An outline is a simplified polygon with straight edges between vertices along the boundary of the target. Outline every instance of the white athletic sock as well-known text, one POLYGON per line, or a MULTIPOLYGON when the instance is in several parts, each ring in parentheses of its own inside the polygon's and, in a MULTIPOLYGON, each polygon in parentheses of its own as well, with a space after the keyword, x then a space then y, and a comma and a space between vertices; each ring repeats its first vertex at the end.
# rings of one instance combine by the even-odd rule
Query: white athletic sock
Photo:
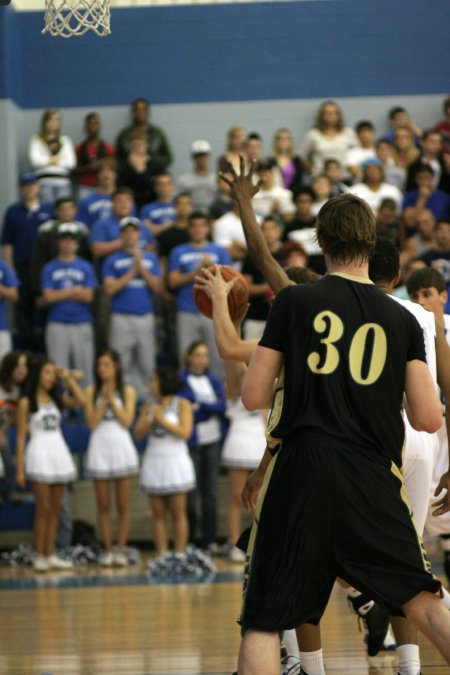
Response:
POLYGON ((419 646, 414 644, 409 644, 405 645, 397 646, 398 662, 398 671, 399 675, 420 675, 420 663, 419 646))
POLYGON ((300 652, 300 664, 302 669, 309 675, 326 675, 324 667, 323 658, 323 654, 322 649, 316 651, 310 652, 300 652))
POLYGON ((299 652, 299 648, 295 629, 293 629, 284 631, 283 642, 286 649, 288 655, 293 656, 299 657, 300 653, 299 652))

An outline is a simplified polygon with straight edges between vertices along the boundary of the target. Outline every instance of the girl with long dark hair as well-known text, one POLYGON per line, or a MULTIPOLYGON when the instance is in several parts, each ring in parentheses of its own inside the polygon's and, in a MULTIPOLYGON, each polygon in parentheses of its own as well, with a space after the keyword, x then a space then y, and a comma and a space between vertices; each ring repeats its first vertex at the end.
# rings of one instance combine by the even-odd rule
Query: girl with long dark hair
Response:
POLYGON ((136 405, 136 390, 128 385, 124 385, 122 368, 119 356, 114 350, 108 348, 100 352, 97 358, 95 384, 86 389, 85 417, 91 432, 87 453, 86 471, 94 481, 100 530, 105 550, 99 561, 102 566, 124 566, 128 564, 124 551, 127 541, 130 522, 130 498, 132 482, 132 476, 138 473, 138 455, 129 430, 134 420, 136 405), (110 482, 114 484, 118 517, 117 551, 112 549, 112 529, 110 513, 110 482))
POLYGON ((84 395, 70 371, 57 367, 44 356, 37 356, 30 364, 29 376, 26 389, 27 395, 19 400, 17 411, 17 437, 16 444, 17 466, 16 480, 18 485, 24 487, 27 478, 31 484, 35 499, 34 542, 36 553, 34 564, 35 571, 44 572, 50 568, 57 569, 66 569, 73 564, 60 558, 54 552, 59 512, 65 484, 73 481, 76 476, 76 468, 69 450, 61 431, 61 408, 74 408, 84 404, 84 395), (30 437, 26 445, 27 432, 30 437))

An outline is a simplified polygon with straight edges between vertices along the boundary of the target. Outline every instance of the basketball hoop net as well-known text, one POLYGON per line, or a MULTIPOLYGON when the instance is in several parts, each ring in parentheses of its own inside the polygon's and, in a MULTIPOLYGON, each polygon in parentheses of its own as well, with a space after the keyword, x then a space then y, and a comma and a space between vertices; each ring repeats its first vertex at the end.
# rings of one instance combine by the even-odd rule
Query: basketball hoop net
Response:
POLYGON ((99 37, 104 37, 110 34, 110 0, 45 0, 45 14, 44 16, 45 26, 41 33, 49 33, 53 36, 60 36, 66 38, 77 36, 81 36, 89 30, 93 30, 99 37))

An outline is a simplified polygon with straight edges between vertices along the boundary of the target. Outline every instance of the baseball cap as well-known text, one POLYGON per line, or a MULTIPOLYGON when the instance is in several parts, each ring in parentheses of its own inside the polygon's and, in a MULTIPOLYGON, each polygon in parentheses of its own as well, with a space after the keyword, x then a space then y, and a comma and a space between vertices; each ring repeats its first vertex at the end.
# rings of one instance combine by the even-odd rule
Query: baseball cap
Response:
POLYGON ((19 180, 19 184, 21 185, 38 182, 37 181, 38 179, 35 173, 31 172, 25 172, 20 175, 19 180))
POLYGON ((141 227, 141 222, 138 218, 131 216, 127 216, 129 217, 126 217, 121 220, 119 225, 120 229, 124 229, 126 227, 131 226, 135 228, 136 229, 140 229, 141 227))
POLYGON ((383 164, 379 158, 374 156, 367 159, 361 164, 362 168, 364 168, 370 165, 375 165, 381 167, 383 166, 383 164))
POLYGON ((60 225, 57 230, 57 236, 60 237, 67 236, 71 236, 76 237, 79 232, 79 228, 76 223, 71 222, 67 222, 60 225))
POLYGON ((209 154, 211 151, 211 147, 209 142, 205 140, 195 140, 191 145, 191 154, 195 155, 202 154, 209 154))

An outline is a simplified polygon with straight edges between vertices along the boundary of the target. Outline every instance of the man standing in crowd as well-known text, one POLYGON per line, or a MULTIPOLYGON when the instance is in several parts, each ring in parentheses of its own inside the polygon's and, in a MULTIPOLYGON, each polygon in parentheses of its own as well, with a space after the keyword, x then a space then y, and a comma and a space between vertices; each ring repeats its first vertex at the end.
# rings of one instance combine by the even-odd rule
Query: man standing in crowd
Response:
POLYGON ((140 234, 140 221, 133 218, 126 218, 121 221, 120 230, 121 249, 105 259, 102 269, 104 291, 111 299, 111 313, 110 344, 120 355, 124 374, 136 388, 139 396, 144 397, 148 391, 148 380, 155 366, 156 351, 155 340, 155 326, 152 294, 161 292, 159 261, 155 254, 142 251, 138 245, 140 234))
POLYGON ((39 198, 39 184, 34 173, 23 173, 19 179, 20 200, 8 208, 4 217, 1 241, 3 259, 10 267, 14 268, 20 282, 18 302, 15 306, 15 317, 17 336, 17 346, 23 349, 36 349, 36 337, 34 333, 35 317, 35 301, 32 285, 30 267, 31 256, 39 226, 52 217, 53 207, 51 203, 42 203, 39 198))
POLYGON ((45 265, 42 271, 41 289, 44 302, 48 310, 47 323, 45 335, 48 356, 59 366, 65 368, 75 368, 84 372, 83 386, 89 386, 93 381, 94 346, 93 319, 91 309, 95 288, 97 284, 93 264, 77 256, 77 240, 78 228, 75 223, 64 223, 59 226, 57 233, 57 241, 58 253, 57 257, 45 265))
POLYGON ((150 112, 150 103, 144 98, 139 98, 132 101, 131 108, 132 124, 121 130, 118 135, 116 141, 116 155, 119 162, 123 162, 129 154, 130 148, 130 134, 137 130, 144 131, 148 139, 148 151, 154 161, 165 168, 172 162, 172 153, 166 136, 162 129, 149 122, 150 112))

